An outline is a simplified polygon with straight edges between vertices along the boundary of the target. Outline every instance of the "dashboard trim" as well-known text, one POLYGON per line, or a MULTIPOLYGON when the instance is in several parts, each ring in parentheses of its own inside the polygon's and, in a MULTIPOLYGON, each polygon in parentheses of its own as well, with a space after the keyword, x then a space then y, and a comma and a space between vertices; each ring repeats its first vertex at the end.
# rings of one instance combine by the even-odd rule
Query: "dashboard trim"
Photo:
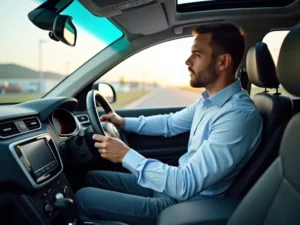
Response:
POLYGON ((86 116, 88 120, 83 122, 81 122, 79 121, 80 124, 85 124, 90 123, 89 117, 88 114, 78 114, 74 116, 79 120, 78 117, 82 116, 86 116))
POLYGON ((34 139, 38 138, 42 138, 44 137, 48 139, 49 138, 51 139, 50 135, 48 133, 44 133, 39 135, 38 135, 28 138, 18 141, 14 142, 9 145, 9 148, 13 156, 18 164, 31 184, 35 189, 38 189, 43 187, 50 183, 60 175, 63 171, 63 164, 58 150, 54 142, 53 143, 55 149, 51 149, 54 151, 56 151, 61 168, 61 170, 50 179, 41 184, 37 184, 33 179, 17 155, 17 154, 15 151, 15 146, 34 139))

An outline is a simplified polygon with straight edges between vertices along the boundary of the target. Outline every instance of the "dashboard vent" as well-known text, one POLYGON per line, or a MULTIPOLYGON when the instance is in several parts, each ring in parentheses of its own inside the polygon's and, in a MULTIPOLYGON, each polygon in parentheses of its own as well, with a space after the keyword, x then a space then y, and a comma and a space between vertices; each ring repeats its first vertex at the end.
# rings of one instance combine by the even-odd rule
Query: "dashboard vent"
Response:
POLYGON ((4 123, 0 124, 0 136, 6 138, 4 137, 12 136, 19 133, 19 131, 17 127, 14 122, 6 122, 8 123, 4 123))
POLYGON ((28 130, 34 130, 40 128, 40 126, 41 126, 39 121, 37 117, 33 117, 33 118, 24 119, 23 121, 25 124, 28 130))

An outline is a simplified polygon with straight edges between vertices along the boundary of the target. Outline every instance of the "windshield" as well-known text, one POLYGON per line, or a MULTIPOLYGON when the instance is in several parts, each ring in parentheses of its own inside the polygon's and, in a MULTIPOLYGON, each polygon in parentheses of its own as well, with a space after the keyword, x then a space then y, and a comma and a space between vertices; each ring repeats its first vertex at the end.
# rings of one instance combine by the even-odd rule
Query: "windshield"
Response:
POLYGON ((77 30, 77 42, 75 47, 71 47, 59 42, 51 40, 48 35, 49 31, 41 30, 31 23, 27 16, 29 12, 36 8, 44 1, 38 0, 15 0, 11 1, 0 1, 0 7, 2 11, 0 15, 1 22, 0 53, 0 103, 13 103, 26 101, 40 98, 48 92, 61 81, 77 69, 96 54, 121 37, 124 34, 106 18, 100 18, 93 15, 82 6, 78 1, 74 1, 62 14, 71 15, 77 30))

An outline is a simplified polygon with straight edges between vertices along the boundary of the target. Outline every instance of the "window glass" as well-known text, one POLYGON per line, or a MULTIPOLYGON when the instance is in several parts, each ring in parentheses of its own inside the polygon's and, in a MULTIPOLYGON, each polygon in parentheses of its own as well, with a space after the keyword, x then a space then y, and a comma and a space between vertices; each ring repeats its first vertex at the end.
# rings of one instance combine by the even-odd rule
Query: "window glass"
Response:
POLYGON ((115 109, 120 108, 138 108, 159 107, 186 106, 192 104, 202 93, 203 89, 191 88, 189 84, 190 78, 189 72, 185 62, 190 55, 191 47, 193 43, 194 37, 189 37, 162 43, 144 50, 132 56, 121 63, 104 75, 99 81, 110 83, 115 89, 117 93, 117 102, 112 105, 115 109))

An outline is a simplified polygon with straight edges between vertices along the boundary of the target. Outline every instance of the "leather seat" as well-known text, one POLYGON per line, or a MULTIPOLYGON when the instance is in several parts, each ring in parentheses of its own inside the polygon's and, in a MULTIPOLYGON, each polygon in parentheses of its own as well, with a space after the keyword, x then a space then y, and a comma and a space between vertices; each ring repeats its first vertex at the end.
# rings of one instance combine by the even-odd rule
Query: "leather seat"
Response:
MULTIPOLYGON (((285 224, 292 225, 300 224, 300 177, 299 173, 300 169, 300 139, 299 135, 300 131, 300 113, 296 113, 289 122, 285 130, 281 143, 279 155, 242 201, 230 219, 227 225, 270 225, 285 224)), ((300 44, 300 25, 296 25, 290 32, 285 39, 280 51, 278 66, 278 78, 285 89, 292 94, 300 97, 300 44)))
POLYGON ((246 64, 249 80, 255 85, 264 89, 264 91, 255 95, 253 100, 261 115, 263 120, 263 124, 262 139, 260 145, 257 150, 240 172, 235 179, 233 183, 226 192, 226 196, 237 199, 242 199, 249 190, 274 160, 278 156, 280 141, 287 123, 291 117, 293 112, 292 102, 290 98, 282 95, 278 92, 279 82, 277 78, 276 69, 275 65, 269 50, 266 44, 261 41, 254 46, 250 48, 247 55, 246 64), (267 89, 272 89, 276 89, 276 93, 274 94, 269 93, 267 89))

